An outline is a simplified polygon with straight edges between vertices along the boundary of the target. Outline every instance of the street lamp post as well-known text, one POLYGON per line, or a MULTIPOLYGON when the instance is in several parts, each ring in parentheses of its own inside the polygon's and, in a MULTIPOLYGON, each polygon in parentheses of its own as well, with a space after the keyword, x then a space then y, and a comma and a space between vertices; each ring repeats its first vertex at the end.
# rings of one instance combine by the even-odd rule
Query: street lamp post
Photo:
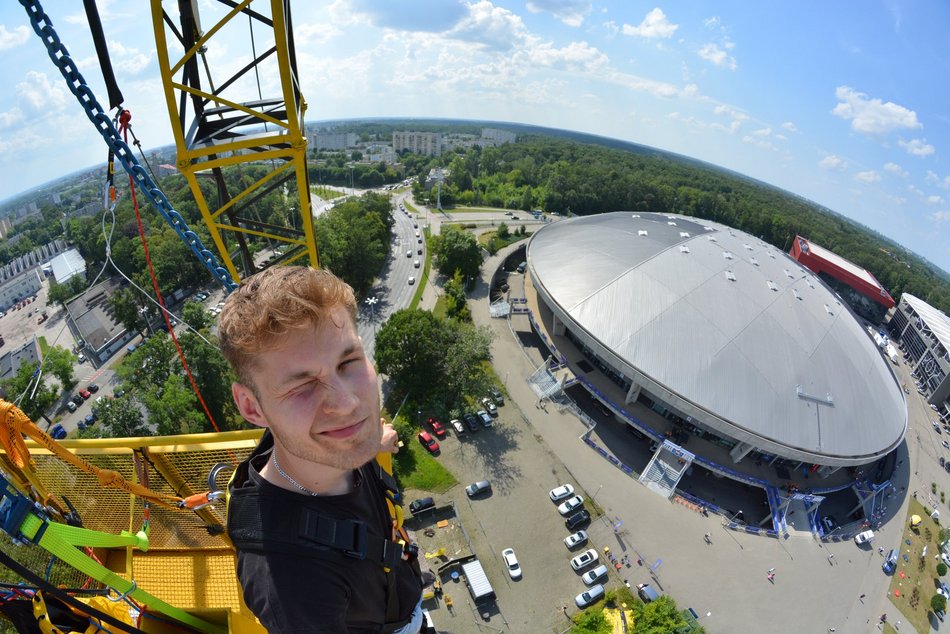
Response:
POLYGON ((375 322, 375 307, 378 301, 378 297, 372 296, 368 297, 364 300, 366 304, 370 309, 371 312, 370 317, 371 322, 375 322))

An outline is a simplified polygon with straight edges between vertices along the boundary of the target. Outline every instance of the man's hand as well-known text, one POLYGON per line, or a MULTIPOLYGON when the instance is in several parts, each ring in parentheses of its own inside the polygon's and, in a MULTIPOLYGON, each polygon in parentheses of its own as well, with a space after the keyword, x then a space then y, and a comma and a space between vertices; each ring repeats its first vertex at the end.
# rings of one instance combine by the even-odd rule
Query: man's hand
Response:
POLYGON ((383 428, 380 447, 380 452, 386 452, 397 453, 402 444, 399 440, 398 435, 392 424, 381 418, 381 424, 383 428))

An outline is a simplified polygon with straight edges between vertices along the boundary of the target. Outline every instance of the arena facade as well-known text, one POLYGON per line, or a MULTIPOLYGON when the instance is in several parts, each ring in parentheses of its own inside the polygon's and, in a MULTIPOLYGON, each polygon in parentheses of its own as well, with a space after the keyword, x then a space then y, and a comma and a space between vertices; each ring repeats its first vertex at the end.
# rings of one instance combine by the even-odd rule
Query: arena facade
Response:
POLYGON ((533 236, 526 249, 528 281, 542 306, 552 314, 554 334, 568 337, 624 390, 627 404, 645 396, 675 412, 697 432, 713 435, 728 446, 736 464, 751 453, 805 463, 826 476, 841 467, 866 465, 893 451, 902 441, 907 428, 907 403, 894 373, 853 313, 811 272, 778 249, 750 235, 723 225, 682 216, 641 212, 616 212, 565 220, 545 226, 533 236))

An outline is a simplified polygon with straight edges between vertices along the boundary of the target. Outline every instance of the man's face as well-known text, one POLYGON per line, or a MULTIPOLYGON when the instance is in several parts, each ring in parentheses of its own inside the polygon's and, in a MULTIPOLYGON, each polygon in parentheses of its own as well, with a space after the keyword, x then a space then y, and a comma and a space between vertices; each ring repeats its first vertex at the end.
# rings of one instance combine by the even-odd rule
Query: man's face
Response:
POLYGON ((257 394, 244 385, 234 383, 233 392, 239 411, 250 423, 270 428, 278 444, 291 455, 301 460, 346 470, 359 467, 372 459, 379 449, 382 432, 378 388, 374 368, 364 352, 352 320, 343 307, 335 307, 327 320, 319 329, 307 327, 291 331, 274 347, 258 355, 256 365, 250 372, 257 394))

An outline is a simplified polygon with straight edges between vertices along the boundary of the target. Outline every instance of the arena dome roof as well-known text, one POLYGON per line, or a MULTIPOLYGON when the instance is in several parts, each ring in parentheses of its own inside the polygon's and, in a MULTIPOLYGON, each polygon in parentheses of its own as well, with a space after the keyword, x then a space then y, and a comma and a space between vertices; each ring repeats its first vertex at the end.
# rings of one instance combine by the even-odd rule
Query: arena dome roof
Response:
POLYGON ((746 233, 718 224, 681 216, 629 211, 568 219, 545 226, 533 236, 527 248, 528 272, 541 299, 572 331, 584 333, 630 370, 626 375, 654 394, 667 392, 702 412, 698 419, 727 437, 744 439, 761 449, 827 464, 861 464, 889 452, 902 441, 907 425, 906 402, 893 372, 859 322, 816 276, 774 247, 746 233))

